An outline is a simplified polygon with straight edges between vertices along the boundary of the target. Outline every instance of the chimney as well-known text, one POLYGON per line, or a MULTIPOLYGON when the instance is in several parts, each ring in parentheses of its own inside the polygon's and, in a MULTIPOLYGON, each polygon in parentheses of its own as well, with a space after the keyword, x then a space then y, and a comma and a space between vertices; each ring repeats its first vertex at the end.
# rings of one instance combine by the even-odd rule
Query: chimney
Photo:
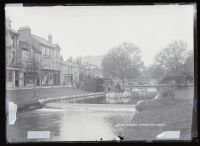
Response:
POLYGON ((18 31, 19 35, 19 39, 22 40, 26 41, 27 40, 31 37, 31 29, 27 26, 23 27, 20 27, 18 31))
POLYGON ((48 36, 48 42, 51 43, 52 43, 52 35, 50 33, 48 36))

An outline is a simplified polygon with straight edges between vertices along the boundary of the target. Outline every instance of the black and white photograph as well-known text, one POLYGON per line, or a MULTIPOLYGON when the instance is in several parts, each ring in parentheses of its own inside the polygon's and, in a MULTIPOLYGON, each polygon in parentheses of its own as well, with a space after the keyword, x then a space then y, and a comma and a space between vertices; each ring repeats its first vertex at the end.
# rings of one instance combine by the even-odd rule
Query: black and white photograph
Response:
POLYGON ((27 5, 20 3, 7 3, 5 7, 5 44, 6 102, 6 142, 11 143, 44 142, 78 142, 82 141, 89 142, 100 142, 163 141, 167 140, 186 141, 192 140, 192 126, 194 98, 194 63, 195 37, 194 32, 196 8, 195 3, 177 4, 133 5, 27 5))

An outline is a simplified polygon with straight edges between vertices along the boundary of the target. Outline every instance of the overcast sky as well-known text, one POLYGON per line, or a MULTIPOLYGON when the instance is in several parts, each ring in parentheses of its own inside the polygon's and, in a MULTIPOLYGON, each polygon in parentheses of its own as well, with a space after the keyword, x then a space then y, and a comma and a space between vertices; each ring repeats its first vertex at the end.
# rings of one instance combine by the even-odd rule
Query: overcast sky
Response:
POLYGON ((150 6, 65 6, 43 7, 13 7, 6 8, 6 15, 11 17, 12 23, 12 27, 17 31, 19 27, 26 26, 30 26, 32 34, 42 37, 47 39, 48 34, 51 33, 53 37, 53 43, 58 43, 61 48, 61 53, 64 59, 68 58, 70 56, 74 57, 90 55, 95 56, 105 54, 110 49, 124 42, 132 42, 141 49, 141 56, 146 66, 153 62, 153 58, 159 50, 163 48, 173 40, 185 40, 190 48, 188 49, 193 49, 193 18, 194 10, 193 5, 165 5, 155 6, 150 6))

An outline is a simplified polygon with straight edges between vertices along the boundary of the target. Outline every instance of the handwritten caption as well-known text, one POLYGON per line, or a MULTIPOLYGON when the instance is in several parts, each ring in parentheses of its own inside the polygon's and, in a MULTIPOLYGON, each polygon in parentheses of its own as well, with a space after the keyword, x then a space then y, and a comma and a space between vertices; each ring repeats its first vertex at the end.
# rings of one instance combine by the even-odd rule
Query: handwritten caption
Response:
POLYGON ((157 127, 163 127, 167 125, 165 124, 160 123, 158 124, 149 124, 141 123, 135 124, 131 123, 133 124, 118 124, 114 126, 117 127, 132 127, 136 126, 134 127, 139 126, 144 126, 157 127))

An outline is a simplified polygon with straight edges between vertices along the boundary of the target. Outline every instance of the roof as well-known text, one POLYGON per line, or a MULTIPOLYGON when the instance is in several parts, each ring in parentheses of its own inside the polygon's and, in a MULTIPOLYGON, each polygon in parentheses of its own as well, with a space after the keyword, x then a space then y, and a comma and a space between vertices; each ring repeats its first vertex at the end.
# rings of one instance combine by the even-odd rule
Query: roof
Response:
POLYGON ((47 42, 49 41, 45 39, 34 35, 31 36, 40 43, 46 46, 53 47, 53 48, 58 47, 58 45, 50 43, 51 42, 47 42))
POLYGON ((64 61, 62 61, 62 64, 68 66, 73 66, 74 67, 78 65, 72 62, 64 61))
MULTIPOLYGON (((35 49, 36 52, 38 53, 41 53, 41 50, 35 47, 34 48, 32 47, 33 45, 29 44, 28 42, 25 41, 19 40, 19 44, 22 44, 27 46, 27 49, 35 49), (31 47, 30 47, 31 46, 31 47)), ((23 48, 23 47, 22 48, 23 48)))

